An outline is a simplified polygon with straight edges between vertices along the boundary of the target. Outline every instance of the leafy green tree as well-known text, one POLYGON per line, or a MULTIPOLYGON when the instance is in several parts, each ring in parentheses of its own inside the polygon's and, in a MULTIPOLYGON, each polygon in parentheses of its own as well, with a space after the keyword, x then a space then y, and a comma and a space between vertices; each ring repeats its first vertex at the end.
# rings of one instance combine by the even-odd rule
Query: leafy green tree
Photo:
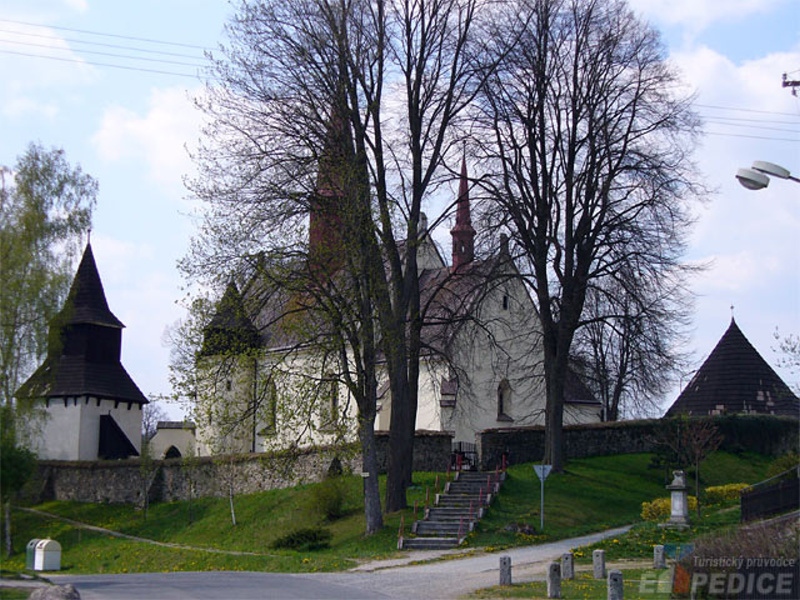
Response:
POLYGON ((82 237, 89 229, 98 188, 96 180, 68 163, 62 149, 46 149, 32 142, 13 168, 0 166, 0 305, 0 423, 1 434, 0 462, 2 473, 0 488, 5 511, 5 550, 11 552, 10 521, 10 499, 23 485, 35 468, 35 455, 26 448, 25 436, 32 414, 23 414, 20 407, 14 403, 14 393, 40 362, 47 350, 49 325, 62 306, 68 292, 75 260, 80 253, 82 237))
POLYGON ((82 238, 90 228, 98 187, 96 180, 81 171, 80 166, 70 166, 62 149, 47 150, 38 144, 30 144, 13 169, 0 166, 0 280, 4 283, 0 289, 0 402, 4 405, 11 404, 15 391, 37 366, 47 350, 49 324, 60 309, 67 295, 73 272, 73 265, 81 250, 82 238))
POLYGON ((36 457, 31 451, 16 444, 13 427, 13 419, 8 417, 12 407, 3 405, 0 409, 0 499, 3 505, 4 515, 4 543, 6 556, 10 556, 12 548, 11 529, 11 514, 10 507, 12 498, 25 484, 34 471, 36 464, 36 457))

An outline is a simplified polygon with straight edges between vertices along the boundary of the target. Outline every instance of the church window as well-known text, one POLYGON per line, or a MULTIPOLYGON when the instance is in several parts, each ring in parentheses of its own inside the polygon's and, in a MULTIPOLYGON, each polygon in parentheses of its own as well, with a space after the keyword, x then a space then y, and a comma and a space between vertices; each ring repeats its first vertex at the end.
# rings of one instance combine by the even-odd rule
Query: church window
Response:
POLYGON ((509 306, 509 299, 508 294, 504 293, 502 300, 502 306, 503 310, 508 310, 509 306))
POLYGON ((226 379, 225 385, 226 389, 226 391, 231 391, 232 387, 232 380, 230 379, 226 379))
POLYGON ((329 432, 335 428, 339 418, 339 389, 338 382, 334 376, 330 375, 323 380, 321 390, 322 429, 329 432))
POLYGON ((262 420, 264 427, 259 433, 261 435, 273 435, 276 433, 277 417, 277 390, 274 382, 271 378, 267 383, 266 390, 262 412, 262 420))
POLYGON ((509 422, 514 420, 510 416, 512 405, 512 391, 510 385, 505 378, 499 385, 497 391, 497 419, 500 421, 505 421, 509 422))

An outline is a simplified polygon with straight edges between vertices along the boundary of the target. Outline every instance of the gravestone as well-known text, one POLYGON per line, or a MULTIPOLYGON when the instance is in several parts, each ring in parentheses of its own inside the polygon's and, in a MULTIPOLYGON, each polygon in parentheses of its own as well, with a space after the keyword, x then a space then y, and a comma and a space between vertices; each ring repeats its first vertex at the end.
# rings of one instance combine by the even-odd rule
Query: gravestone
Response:
POLYGON ((605 561, 604 550, 600 549, 594 550, 592 555, 593 561, 593 575, 594 579, 605 579, 606 575, 605 561))
POLYGON ((561 559, 561 573, 562 579, 569 580, 574 580, 574 557, 572 553, 563 553, 561 559))
POLYGON ((663 527, 681 529, 685 529, 689 527, 687 485, 685 471, 677 470, 673 472, 673 481, 665 487, 670 491, 671 512, 670 517, 667 523, 660 525, 663 527))
POLYGON ((561 579, 560 564, 557 562, 551 562, 548 569, 547 582, 547 598, 561 598, 561 579))
POLYGON ((623 578, 622 572, 618 570, 613 570, 608 574, 607 589, 607 600, 623 600, 624 595, 623 578))
POLYGON ((654 556, 653 569, 666 569, 665 550, 663 545, 654 545, 654 556))
POLYGON ((508 586, 512 585, 511 557, 506 555, 500 557, 500 572, 499 585, 504 586, 508 586))

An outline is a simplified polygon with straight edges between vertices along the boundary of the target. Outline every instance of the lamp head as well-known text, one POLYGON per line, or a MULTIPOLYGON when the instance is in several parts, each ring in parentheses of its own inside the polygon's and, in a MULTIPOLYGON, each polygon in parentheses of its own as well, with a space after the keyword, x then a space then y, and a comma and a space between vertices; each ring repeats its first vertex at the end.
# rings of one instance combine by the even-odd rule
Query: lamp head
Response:
POLYGON ((736 177, 740 184, 744 187, 750 190, 758 190, 766 188, 769 184, 769 177, 758 170, 744 168, 740 168, 737 172, 736 177))

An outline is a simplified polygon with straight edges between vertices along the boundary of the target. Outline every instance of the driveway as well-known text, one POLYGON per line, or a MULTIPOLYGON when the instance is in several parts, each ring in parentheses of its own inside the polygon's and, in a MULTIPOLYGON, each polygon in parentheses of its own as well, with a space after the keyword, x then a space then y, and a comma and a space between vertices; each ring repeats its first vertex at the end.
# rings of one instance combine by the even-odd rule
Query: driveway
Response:
POLYGON ((404 558, 368 563, 345 572, 309 574, 288 574, 249 572, 156 573, 148 574, 52 576, 51 581, 60 584, 71 583, 79 590, 82 600, 139 600, 143 598, 157 600, 199 600, 224 598, 234 600, 264 599, 316 599, 427 598, 446 599, 457 598, 478 589, 499 584, 499 556, 510 556, 513 581, 528 581, 544 576, 548 563, 573 548, 624 533, 628 526, 603 532, 540 545, 510 549, 499 553, 444 560, 434 560, 454 552, 410 552, 404 558), (420 560, 429 561, 422 564, 409 564, 420 560))

